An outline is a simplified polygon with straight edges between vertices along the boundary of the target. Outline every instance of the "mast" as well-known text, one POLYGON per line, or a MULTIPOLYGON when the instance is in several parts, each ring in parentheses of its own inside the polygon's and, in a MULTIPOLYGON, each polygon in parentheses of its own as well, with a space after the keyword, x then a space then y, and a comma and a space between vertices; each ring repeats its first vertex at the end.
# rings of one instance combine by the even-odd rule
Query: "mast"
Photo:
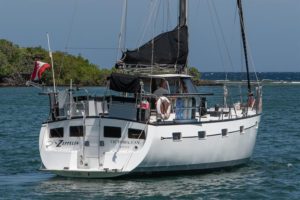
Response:
POLYGON ((56 86, 55 79, 54 66, 53 57, 51 49, 50 44, 49 34, 47 33, 48 48, 49 50, 49 56, 51 60, 52 78, 53 76, 53 91, 55 95, 56 92, 56 86))
MULTIPOLYGON (((179 14, 178 25, 179 29, 181 27, 187 27, 187 10, 188 6, 187 4, 187 0, 179 0, 179 14)), ((185 73, 188 74, 187 62, 183 65, 185 65, 185 73)), ((178 52, 177 59, 179 56, 179 42, 178 45, 178 52)), ((180 38, 179 39, 180 41, 180 38)))
POLYGON ((180 0, 179 3, 179 21, 178 23, 179 27, 183 26, 187 24, 187 0, 180 0))
POLYGON ((245 60, 247 75, 248 94, 251 94, 251 86, 250 81, 249 68, 248 59, 247 48, 247 44, 245 32, 244 18, 243 15, 242 0, 237 0, 237 4, 239 12, 240 20, 241 33, 242 37, 243 45, 245 60))
POLYGON ((167 32, 163 32, 141 46, 135 49, 131 50, 127 50, 122 54, 122 58, 116 64, 116 68, 123 67, 144 68, 152 69, 153 65, 158 66, 165 68, 173 68, 178 71, 182 71, 187 65, 188 51, 189 53, 188 42, 187 12, 187 4, 188 0, 179 0, 178 23, 176 27, 172 30, 167 32))

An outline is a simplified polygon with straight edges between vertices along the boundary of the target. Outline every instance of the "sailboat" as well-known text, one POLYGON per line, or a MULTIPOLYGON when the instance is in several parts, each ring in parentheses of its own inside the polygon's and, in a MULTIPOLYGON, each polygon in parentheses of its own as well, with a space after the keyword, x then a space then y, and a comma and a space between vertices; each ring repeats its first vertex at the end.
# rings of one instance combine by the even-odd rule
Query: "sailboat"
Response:
MULTIPOLYGON (((137 49, 125 51, 116 65, 117 73, 112 73, 108 79, 108 88, 111 92, 107 95, 92 96, 73 89, 71 84, 70 89, 64 91, 48 92, 50 103, 50 112, 49 119, 41 125, 39 141, 39 147, 42 165, 41 170, 51 172, 60 176, 71 177, 100 178, 106 178, 141 174, 151 175, 167 173, 176 173, 195 172, 235 166, 245 164, 252 156, 262 112, 262 88, 258 85, 253 92, 249 76, 247 48, 241 0, 237 0, 237 6, 240 16, 241 33, 248 78, 246 102, 237 101, 230 104, 224 102, 208 108, 208 97, 213 98, 215 94, 211 93, 199 93, 190 76, 186 73, 188 52, 187 0, 179 0, 179 18, 177 26, 172 30, 158 35, 137 49)), ((227 98, 227 91, 222 96, 227 98)))

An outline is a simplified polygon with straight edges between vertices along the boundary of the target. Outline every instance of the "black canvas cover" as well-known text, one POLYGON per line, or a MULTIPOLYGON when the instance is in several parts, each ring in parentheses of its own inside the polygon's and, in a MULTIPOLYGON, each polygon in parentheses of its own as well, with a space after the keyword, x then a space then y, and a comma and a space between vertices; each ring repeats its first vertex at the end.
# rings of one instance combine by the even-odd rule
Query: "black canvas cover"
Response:
POLYGON ((112 73, 109 79, 110 83, 110 89, 115 91, 132 93, 136 93, 140 91, 140 80, 138 77, 130 75, 124 74, 122 74, 112 73))
POLYGON ((178 64, 179 65, 186 65, 188 53, 188 28, 185 24, 184 26, 178 27, 171 31, 163 33, 157 36, 152 40, 148 42, 140 47, 132 51, 128 50, 124 52, 121 61, 127 65, 152 65, 152 51, 153 53, 153 64, 170 65, 178 64))

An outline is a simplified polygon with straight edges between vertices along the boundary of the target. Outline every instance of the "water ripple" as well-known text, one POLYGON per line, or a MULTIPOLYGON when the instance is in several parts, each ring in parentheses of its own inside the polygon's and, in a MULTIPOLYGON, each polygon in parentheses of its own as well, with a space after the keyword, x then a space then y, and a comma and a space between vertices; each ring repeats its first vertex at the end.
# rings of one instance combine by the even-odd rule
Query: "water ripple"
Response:
MULTIPOLYGON (((300 120, 299 116, 300 110, 300 86, 296 85, 284 86, 264 86, 264 111, 256 145, 252 160, 245 166, 238 168, 206 174, 196 174, 192 176, 181 175, 170 177, 135 179, 113 180, 75 179, 60 178, 48 173, 39 172, 40 160, 38 149, 38 136, 41 122, 48 117, 48 99, 44 96, 38 96, 36 90, 32 88, 0 88, 0 139, 0 199, 125 199, 298 199, 300 195, 300 156, 300 120)), ((212 92, 221 88, 210 88, 212 92)), ((97 88, 88 88, 93 91, 97 91, 97 88)))

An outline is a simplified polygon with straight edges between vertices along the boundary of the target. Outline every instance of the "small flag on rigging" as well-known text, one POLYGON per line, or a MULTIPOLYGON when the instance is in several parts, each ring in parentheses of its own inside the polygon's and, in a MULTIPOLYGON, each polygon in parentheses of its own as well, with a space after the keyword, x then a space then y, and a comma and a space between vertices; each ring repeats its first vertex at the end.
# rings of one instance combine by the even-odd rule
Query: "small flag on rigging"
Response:
POLYGON ((46 69, 50 68, 51 66, 50 64, 39 61, 35 61, 35 65, 33 73, 31 75, 31 79, 29 80, 34 81, 40 81, 40 80, 42 76, 42 75, 46 69))

